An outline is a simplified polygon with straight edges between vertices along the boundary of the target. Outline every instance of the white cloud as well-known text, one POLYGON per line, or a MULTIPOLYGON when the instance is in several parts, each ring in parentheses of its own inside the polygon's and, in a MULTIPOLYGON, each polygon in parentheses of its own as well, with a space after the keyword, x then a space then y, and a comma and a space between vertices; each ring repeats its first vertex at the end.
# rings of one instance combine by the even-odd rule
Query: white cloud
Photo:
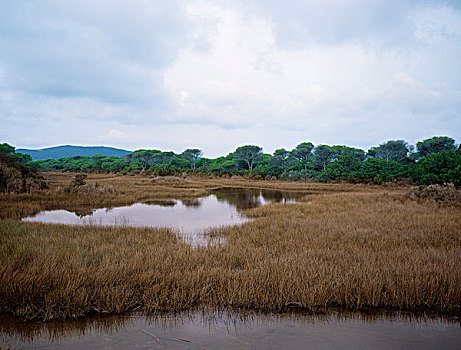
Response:
POLYGON ((110 130, 98 137, 98 141, 107 143, 107 142, 111 143, 118 142, 125 142, 129 139, 128 138, 125 132, 115 129, 110 129, 110 130))
MULTIPOLYGON (((299 140, 314 139, 323 142, 367 145, 371 141, 356 126, 365 130, 382 131, 392 139, 392 132, 408 138, 414 137, 414 127, 410 123, 419 113, 418 124, 434 131, 433 118, 427 119, 429 113, 443 115, 446 111, 445 105, 456 106, 455 94, 436 77, 444 74, 435 75, 435 79, 429 79, 424 69, 420 70, 421 58, 435 54, 417 46, 402 53, 402 49, 393 46, 376 50, 355 40, 326 45, 307 44, 296 47, 276 46, 276 30, 271 20, 254 13, 240 12, 240 8, 228 7, 224 10, 220 7, 202 2, 193 10, 195 16, 201 16, 218 23, 212 37, 209 41, 210 49, 205 52, 196 52, 193 44, 182 51, 175 63, 165 74, 165 85, 172 95, 185 88, 193 97, 185 104, 179 105, 175 116, 178 121, 193 119, 205 123, 236 128, 253 128, 255 135, 262 125, 273 128, 275 135, 279 135, 281 130, 304 130, 304 136, 299 140), (380 122, 395 119, 393 123, 380 122), (422 80, 410 76, 410 72, 422 80)), ((276 137, 265 143, 272 147, 286 144, 288 140, 276 137)), ((452 107, 452 113, 459 133, 459 113, 452 107)), ((447 132, 451 129, 445 124, 437 127, 447 132)), ((433 67, 432 71, 443 71, 445 67, 433 67)), ((451 60, 455 58, 451 51, 451 60)))

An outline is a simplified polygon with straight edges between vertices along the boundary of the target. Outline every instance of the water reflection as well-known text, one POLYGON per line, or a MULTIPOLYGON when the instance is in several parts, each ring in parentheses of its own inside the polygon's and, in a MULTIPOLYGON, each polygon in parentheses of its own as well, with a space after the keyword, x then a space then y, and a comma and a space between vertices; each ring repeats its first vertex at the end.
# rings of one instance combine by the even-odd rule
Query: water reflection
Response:
POLYGON ((376 313, 370 314, 337 312, 326 315, 308 315, 296 313, 273 315, 253 312, 239 313, 213 312, 195 312, 189 313, 160 315, 153 317, 134 315, 100 317, 75 321, 43 323, 25 323, 7 316, 0 317, 0 327, 1 339, 4 344, 11 344, 23 348, 52 346, 78 349, 95 348, 112 348, 119 349, 141 347, 170 348, 253 348, 257 347, 262 348, 362 348, 384 349, 395 348, 460 348, 461 342, 459 320, 434 316, 399 313, 376 313))
POLYGON ((233 188, 214 191, 206 197, 190 200, 161 200, 138 203, 128 206, 100 209, 81 209, 69 211, 61 210, 43 211, 32 217, 23 218, 23 221, 50 223, 59 223, 77 225, 122 225, 133 226, 166 227, 175 229, 185 240, 195 246, 206 245, 208 241, 206 233, 221 226, 241 224, 249 220, 242 214, 243 210, 260 206, 273 202, 289 203, 305 195, 305 193, 276 191, 253 189, 237 189, 233 188))
MULTIPOLYGON (((68 212, 73 213, 79 218, 82 219, 86 217, 89 217, 93 215, 97 209, 82 208, 78 208, 78 209, 71 210, 67 210, 68 212)), ((111 207, 106 207, 108 208, 100 209, 98 210, 102 210, 106 213, 109 213, 114 209, 111 207)))
POLYGON ((307 194, 304 192, 300 192, 272 190, 250 189, 243 190, 238 188, 225 188, 213 192, 220 201, 224 201, 233 205, 240 211, 247 209, 256 208, 273 202, 280 203, 293 203, 307 194))
POLYGON ((200 207, 202 203, 203 202, 199 199, 194 199, 192 200, 181 200, 181 202, 184 206, 189 207, 200 207))
POLYGON ((176 205, 176 201, 174 200, 157 200, 155 201, 150 201, 144 202, 145 204, 152 205, 156 205, 164 207, 172 207, 176 205))

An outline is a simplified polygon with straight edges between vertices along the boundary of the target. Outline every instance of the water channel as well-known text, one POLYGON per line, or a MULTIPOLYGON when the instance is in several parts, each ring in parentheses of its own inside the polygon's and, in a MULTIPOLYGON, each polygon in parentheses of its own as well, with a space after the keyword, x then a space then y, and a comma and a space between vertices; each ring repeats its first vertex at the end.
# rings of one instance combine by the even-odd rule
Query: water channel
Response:
POLYGON ((167 200, 138 203, 128 206, 99 209, 91 209, 70 211, 66 210, 55 210, 43 211, 32 217, 23 218, 23 221, 80 225, 116 225, 162 227, 167 227, 175 229, 185 241, 195 246, 207 244, 207 240, 203 233, 207 229, 220 226, 241 224, 249 220, 241 212, 246 209, 254 208, 274 202, 283 203, 292 203, 307 194, 302 192, 294 192, 271 190, 231 188, 212 191, 208 196, 191 200, 167 200))
POLYGON ((56 349, 374 349, 461 349, 461 330, 459 320, 400 314, 383 314, 337 313, 321 316, 303 315, 298 313, 275 315, 266 315, 258 313, 232 314, 196 312, 192 313, 158 316, 153 318, 137 315, 111 316, 92 318, 76 321, 41 323, 28 323, 6 316, 0 316, 0 348, 21 349, 51 348, 56 349))

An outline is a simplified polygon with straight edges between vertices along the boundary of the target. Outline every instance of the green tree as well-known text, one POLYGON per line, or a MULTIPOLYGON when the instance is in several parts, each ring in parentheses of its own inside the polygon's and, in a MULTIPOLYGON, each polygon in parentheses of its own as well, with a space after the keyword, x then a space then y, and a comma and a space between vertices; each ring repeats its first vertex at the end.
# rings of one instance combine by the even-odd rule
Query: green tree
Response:
POLYGON ((234 160, 234 154, 232 153, 225 157, 219 157, 215 159, 212 159, 208 160, 208 169, 214 172, 229 172, 238 170, 238 165, 234 160))
POLYGON ((111 172, 117 172, 122 170, 124 166, 124 159, 120 157, 114 156, 109 156, 111 157, 106 157, 100 160, 100 167, 101 171, 108 173, 111 172))
POLYGON ((16 148, 6 143, 0 144, 0 192, 13 193, 20 194, 18 193, 30 192, 33 187, 43 189, 47 187, 46 184, 29 164, 32 160, 29 154, 15 153, 15 149, 16 148))
POLYGON ((431 153, 417 161, 416 163, 412 164, 409 170, 410 177, 417 183, 426 185, 436 183, 442 184, 445 183, 454 183, 456 187, 461 187, 461 154, 454 151, 446 150, 436 153, 431 153))
POLYGON ((161 152, 154 155, 153 160, 154 158, 154 163, 156 166, 160 166, 163 170, 166 170, 172 159, 176 156, 174 152, 168 151, 170 152, 161 152))
POLYGON ((408 160, 408 153, 412 150, 412 146, 408 145, 408 143, 403 140, 391 140, 376 147, 372 147, 368 152, 368 157, 373 158, 378 158, 383 159, 387 161, 394 161, 400 163, 406 163, 408 160))
POLYGON ((346 146, 342 145, 336 145, 331 147, 331 148, 335 153, 336 157, 335 158, 340 155, 344 156, 348 156, 356 159, 360 163, 364 161, 366 157, 366 154, 364 150, 356 148, 346 146))
POLYGON ((407 167, 399 163, 392 161, 389 162, 383 159, 379 158, 368 158, 362 163, 357 175, 359 179, 366 181, 372 181, 378 183, 384 181, 399 180, 405 178, 407 174, 407 167))
POLYGON ((263 154, 262 159, 258 160, 252 170, 253 174, 258 174, 256 175, 264 176, 268 175, 270 167, 270 159, 273 157, 269 154, 263 154))
POLYGON ((3 153, 10 154, 15 153, 15 147, 10 145, 7 143, 3 143, 1 144, 0 145, 0 152, 3 153))
POLYGON ((426 139, 422 141, 417 142, 416 147, 418 152, 413 155, 413 158, 417 160, 432 153, 438 153, 446 150, 453 151, 457 151, 457 145, 455 144, 455 140, 449 137, 445 136, 434 136, 434 137, 426 139))
POLYGON ((140 169, 145 170, 149 168, 154 167, 158 162, 158 154, 162 152, 159 150, 145 150, 141 149, 129 154, 125 155, 125 160, 130 170, 131 169, 140 169))
POLYGON ((347 153, 343 154, 338 154, 332 161, 328 163, 325 169, 325 175, 327 179, 351 179, 356 177, 356 172, 361 168, 361 163, 359 159, 351 153, 347 153))
POLYGON ((262 148, 258 146, 252 145, 247 145, 238 147, 234 153, 234 159, 238 162, 244 164, 245 168, 251 171, 255 163, 256 162, 263 159, 262 148))
POLYGON ((181 154, 181 158, 188 160, 191 164, 191 169, 194 170, 196 169, 196 163, 198 159, 202 157, 203 153, 204 152, 200 149, 187 149, 181 154))
POLYGON ((277 149, 274 153, 272 157, 269 158, 269 163, 270 171, 272 175, 283 173, 286 173, 287 171, 290 167, 290 163, 291 159, 290 156, 290 152, 286 150, 283 148, 279 149, 277 149))
POLYGON ((11 156, 17 161, 23 163, 27 163, 32 161, 32 157, 28 154, 18 153, 14 152, 16 153, 11 153, 11 156))
POLYGON ((319 145, 315 147, 314 152, 314 160, 313 164, 315 169, 317 170, 321 170, 325 171, 328 163, 333 160, 336 154, 335 150, 331 147, 327 145, 319 145))
POLYGON ((174 171, 178 170, 182 170, 186 169, 191 168, 191 162, 185 159, 180 156, 174 156, 169 163, 168 168, 174 171))
POLYGON ((296 159, 300 161, 303 165, 304 170, 307 171, 308 166, 311 159, 313 155, 312 152, 314 148, 314 145, 310 142, 303 142, 296 146, 296 148, 291 152, 291 156, 296 159))

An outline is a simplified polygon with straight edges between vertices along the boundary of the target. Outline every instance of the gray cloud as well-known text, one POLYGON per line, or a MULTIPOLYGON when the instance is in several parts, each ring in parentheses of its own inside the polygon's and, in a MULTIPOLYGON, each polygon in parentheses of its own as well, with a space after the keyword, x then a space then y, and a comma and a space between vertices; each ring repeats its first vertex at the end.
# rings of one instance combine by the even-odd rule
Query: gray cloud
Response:
POLYGON ((44 1, 38 2, 14 1, 2 8, 0 48, 1 53, 0 60, 4 79, 8 85, 8 89, 36 95, 60 97, 90 97, 110 103, 141 103, 151 101, 158 105, 163 101, 161 70, 173 61, 179 50, 186 42, 187 17, 182 7, 176 2, 153 1, 149 2, 93 1, 64 2, 58 1, 44 1))
POLYGON ((415 31, 418 24, 415 16, 418 12, 427 8, 435 8, 446 7, 452 9, 461 8, 461 3, 457 1, 425 0, 367 0, 345 1, 330 0, 320 1, 311 0, 282 2, 274 0, 243 2, 244 6, 248 6, 251 12, 263 13, 273 22, 278 45, 285 47, 298 47, 302 45, 336 45, 351 41, 365 45, 377 47, 407 48, 418 44, 418 40, 415 36, 415 31))
POLYGON ((19 0, 2 3, 0 21, 0 139, 18 146, 39 147, 57 144, 107 144, 131 149, 153 147, 179 151, 188 147, 202 147, 210 157, 223 154, 244 143, 259 143, 269 152, 281 147, 293 147, 299 142, 309 140, 316 143, 347 144, 366 148, 389 139, 402 138, 412 142, 435 135, 446 134, 461 140, 461 71, 458 66, 461 53, 461 6, 459 1, 367 0, 347 1, 232 1, 228 0, 164 1, 158 0, 133 2, 108 0, 68 2, 48 0, 38 2, 19 0))
POLYGON ((257 10, 265 14, 274 22, 278 45, 291 47, 305 44, 328 45, 335 45, 350 41, 358 41, 363 43, 374 44, 394 45, 401 46, 411 40, 411 30, 414 24, 409 13, 415 9, 417 1, 401 1, 397 0, 385 1, 374 0, 340 1, 333 0, 319 1, 298 1, 282 2, 274 0, 258 1, 253 3, 257 10))

